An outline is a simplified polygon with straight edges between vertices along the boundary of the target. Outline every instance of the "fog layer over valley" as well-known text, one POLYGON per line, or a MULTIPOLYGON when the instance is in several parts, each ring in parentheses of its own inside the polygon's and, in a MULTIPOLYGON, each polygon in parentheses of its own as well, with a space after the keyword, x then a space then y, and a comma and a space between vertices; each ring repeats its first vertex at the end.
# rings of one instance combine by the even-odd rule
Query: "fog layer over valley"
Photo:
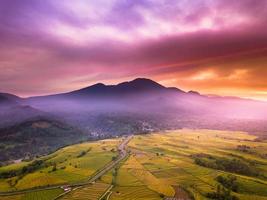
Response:
MULTIPOLYGON (((53 114, 85 129, 92 122, 92 125, 99 124, 99 129, 103 128, 109 124, 104 123, 108 120, 110 124, 123 123, 126 121, 129 128, 137 123, 145 124, 149 125, 151 129, 164 128, 175 128, 184 127, 199 128, 199 126, 211 126, 214 124, 227 123, 223 126, 227 127, 238 122, 260 121, 264 120, 267 113, 267 103, 233 97, 205 96, 193 91, 185 92, 176 88, 167 88, 149 79, 136 79, 130 82, 126 82, 116 85, 107 86, 103 84, 97 84, 83 89, 68 93, 39 97, 34 97, 24 100, 25 103, 35 108, 53 114), (132 123, 128 124, 127 116, 131 119, 132 123)), ((114 134, 127 133, 127 130, 120 131, 121 126, 118 126, 118 130, 114 132, 104 131, 103 134, 114 134)))
MULTIPOLYGON (((97 84, 92 86, 68 93, 37 97, 23 98, 8 94, 0 93, 0 124, 1 128, 0 133, 1 140, 0 144, 2 149, 9 149, 8 144, 12 143, 15 135, 17 140, 14 146, 18 145, 23 146, 29 143, 28 137, 30 134, 31 142, 38 145, 40 142, 37 138, 48 134, 52 139, 54 133, 55 137, 70 137, 64 142, 59 142, 56 146, 48 142, 40 153, 46 153, 62 146, 84 140, 106 138, 126 134, 137 134, 151 132, 161 130, 185 128, 203 128, 229 130, 240 130, 266 137, 266 127, 267 103, 263 102, 233 97, 206 96, 193 91, 187 92, 181 90, 177 88, 167 88, 151 80, 139 78, 129 82, 125 82, 117 85, 111 85, 97 84), (34 123, 40 124, 41 123, 51 124, 47 127, 34 127, 34 123), (20 129, 26 125, 28 129, 23 128, 23 134, 20 129), (60 134, 57 133, 60 128, 60 134), (36 140, 32 140, 36 136, 36 140)), ((17 157, 25 157, 25 155, 18 155, 17 157)), ((32 152, 25 151, 31 155, 32 152)))

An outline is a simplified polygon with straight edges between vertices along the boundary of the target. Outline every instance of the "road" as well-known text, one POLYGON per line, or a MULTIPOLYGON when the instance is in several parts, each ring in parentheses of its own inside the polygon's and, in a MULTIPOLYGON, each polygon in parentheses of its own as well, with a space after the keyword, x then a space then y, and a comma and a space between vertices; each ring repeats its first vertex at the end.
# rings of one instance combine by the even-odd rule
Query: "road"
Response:
POLYGON ((35 189, 29 189, 20 191, 10 192, 2 192, 1 191, 0 196, 7 196, 21 194, 37 191, 47 190, 65 187, 70 187, 72 188, 89 184, 94 182, 106 173, 115 167, 124 159, 128 156, 127 150, 126 147, 130 140, 132 139, 133 135, 130 135, 123 139, 122 143, 119 144, 118 148, 119 154, 117 158, 109 163, 100 170, 97 171, 88 181, 75 184, 63 185, 58 185, 46 187, 35 189))
POLYGON ((126 148, 127 145, 132 138, 133 137, 131 134, 129 137, 128 135, 118 147, 119 154, 117 159, 111 162, 94 176, 89 180, 89 182, 93 182, 109 171, 121 162, 128 154, 126 148))

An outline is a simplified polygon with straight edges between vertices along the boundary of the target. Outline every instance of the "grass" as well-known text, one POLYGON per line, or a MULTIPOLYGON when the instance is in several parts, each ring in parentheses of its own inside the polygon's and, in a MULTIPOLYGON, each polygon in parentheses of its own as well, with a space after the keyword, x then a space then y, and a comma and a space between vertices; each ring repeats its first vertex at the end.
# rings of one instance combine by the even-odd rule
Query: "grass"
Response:
POLYGON ((107 184, 98 182, 97 183, 91 184, 87 186, 83 187, 71 192, 60 199, 62 200, 98 200, 105 192, 110 186, 111 185, 107 184))
POLYGON ((53 189, 49 190, 46 190, 35 192, 28 193, 24 195, 21 199, 22 200, 51 200, 55 198, 60 195, 63 191, 62 189, 53 189))
MULTIPOLYGON (((105 140, 93 142, 88 142, 80 144, 69 146, 61 149, 47 156, 42 157, 38 158, 45 161, 43 166, 41 168, 34 171, 26 174, 21 177, 12 177, 12 184, 9 179, 0 179, 0 192, 5 192, 10 191, 21 190, 39 187, 42 187, 60 184, 69 184, 76 183, 88 180, 91 175, 111 161, 113 156, 117 155, 116 148, 120 141, 119 139, 109 139, 105 140), (82 156, 80 156, 83 151, 87 152, 82 156), (56 170, 52 170, 54 165, 56 166, 56 170)), ((25 166, 26 166, 31 162, 22 162, 24 163, 13 164, 8 166, 0 167, 0 173, 12 170, 21 170, 25 166)))
POLYGON ((112 171, 110 171, 104 175, 100 178, 100 181, 107 184, 111 184, 113 179, 112 171))
POLYGON ((157 192, 155 192, 151 190, 144 186, 136 186, 130 187, 117 186, 111 190, 113 191, 113 192, 110 197, 111 200, 134 200, 132 199, 139 200, 147 199, 150 200, 158 200, 162 199, 157 192))
POLYGON ((111 200, 112 199, 161 199, 160 195, 169 196, 174 196, 174 190, 168 183, 161 180, 156 177, 144 168, 144 166, 140 163, 137 160, 134 156, 130 156, 126 162, 122 165, 120 167, 115 178, 115 186, 112 190, 111 200))
POLYGON ((31 188, 38 187, 46 185, 52 185, 61 184, 65 183, 65 181, 58 178, 59 177, 53 176, 54 175, 48 173, 44 173, 36 172, 37 173, 32 173, 25 176, 25 177, 18 181, 18 182, 15 187, 19 190, 21 190, 31 188))
POLYGON ((1 197, 1 200, 21 200, 21 199, 23 195, 14 195, 12 196, 7 196, 1 197))
MULTIPOLYGON (((240 199, 267 199, 267 176, 265 176, 267 168, 266 158, 262 156, 266 151, 267 143, 261 142, 253 142, 256 137, 242 132, 215 131, 209 130, 191 130, 186 129, 182 130, 167 132, 163 134, 159 133, 139 136, 135 136, 129 145, 132 150, 132 159, 139 163, 138 169, 145 169, 147 172, 131 173, 137 178, 143 182, 145 186, 159 193, 167 195, 162 190, 155 188, 149 186, 151 174, 164 186, 179 186, 189 192, 196 199, 206 199, 206 194, 215 190, 218 184, 216 177, 220 175, 227 175, 231 173, 225 171, 212 169, 195 164, 194 159, 192 155, 203 153, 217 157, 221 157, 229 159, 237 158, 252 165, 262 175, 249 177, 237 174, 233 174, 238 177, 237 182, 239 186, 238 193, 232 193, 240 199), (237 148, 238 145, 248 145, 252 150, 252 152, 240 152, 237 148), (142 179, 141 176, 147 177, 142 179)), ((136 171, 136 166, 131 167, 129 164, 127 169, 131 171, 136 171)))
POLYGON ((63 190, 61 189, 51 189, 49 190, 45 190, 41 191, 31 192, 19 195, 15 195, 4 197, 1 196, 0 199, 3 200, 52 200, 58 196, 62 193, 63 193, 63 190))
MULTIPOLYGON (((218 185, 222 185, 215 179, 219 176, 226 176, 231 175, 237 177, 236 182, 239 189, 231 194, 242 200, 267 200, 267 157, 266 159, 267 146, 267 142, 255 142, 256 137, 242 132, 236 132, 209 130, 194 130, 185 129, 181 130, 143 135, 135 135, 128 145, 131 152, 129 158, 118 167, 117 170, 112 170, 100 178, 97 183, 86 187, 79 188, 67 195, 62 199, 98 199, 112 183, 114 186, 111 190, 110 200, 116 200, 149 199, 154 200, 163 199, 163 197, 172 197, 180 194, 193 196, 197 200, 208 200, 207 195, 209 193, 215 192, 218 185), (206 167, 196 164, 195 159, 195 155, 200 155, 211 155, 202 159, 222 158, 230 160, 233 159, 238 159, 257 170, 258 174, 246 175, 227 172, 223 169, 217 170, 207 166, 206 167), (250 147, 248 151, 243 151, 237 146, 245 145, 250 147)), ((57 171, 51 172, 52 166, 45 167, 27 175, 20 179, 15 186, 18 189, 33 187, 49 184, 66 183, 73 183, 85 180, 97 170, 109 162, 116 153, 113 150, 119 142, 119 139, 86 143, 70 146, 62 149, 50 155, 43 157, 46 163, 57 163, 57 171), (82 151, 86 151, 90 148, 87 153, 80 157, 82 151)), ((12 189, 7 180, 2 179, 0 182, 0 190, 6 191, 12 189)), ((0 168, 3 171, 10 169, 17 169, 26 164, 24 162, 19 164, 0 168)), ((6 196, 3 200, 9 200, 6 196)), ((14 197, 19 199, 24 197, 14 197)))
POLYGON ((21 163, 11 164, 6 166, 0 167, 0 173, 8 171, 21 169, 23 167, 29 164, 31 162, 19 162, 21 163))

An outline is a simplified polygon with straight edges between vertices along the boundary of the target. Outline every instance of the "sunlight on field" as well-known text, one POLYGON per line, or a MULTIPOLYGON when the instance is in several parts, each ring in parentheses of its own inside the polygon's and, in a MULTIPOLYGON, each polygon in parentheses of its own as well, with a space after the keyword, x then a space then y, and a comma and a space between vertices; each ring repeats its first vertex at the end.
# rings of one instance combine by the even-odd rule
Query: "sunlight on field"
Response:
POLYGON ((17 183, 16 188, 20 190, 30 188, 46 185, 52 185, 64 183, 64 181, 56 177, 46 173, 36 173, 38 172, 30 174, 27 175, 17 183))
POLYGON ((61 189, 49 189, 51 190, 46 190, 33 192, 29 192, 25 194, 18 195, 14 195, 6 197, 0 197, 1 200, 52 200, 56 198, 56 197, 62 193, 63 193, 63 190, 61 189))
MULTIPOLYGON (((128 145, 130 156, 114 169, 100 177, 96 184, 90 185, 76 189, 61 199, 97 199, 106 192, 110 185, 114 185, 108 194, 110 200, 139 200, 143 199, 154 200, 162 199, 165 197, 170 197, 201 200, 216 199, 207 197, 216 193, 218 186, 223 187, 228 190, 227 178, 234 177, 235 189, 231 188, 231 194, 241 200, 267 200, 267 143, 263 141, 256 141, 256 137, 242 132, 235 132, 208 130, 193 130, 185 129, 173 131, 134 136, 128 145), (224 183, 219 181, 224 179, 224 183)), ((53 164, 28 174, 17 180, 13 178, 9 179, 0 179, 0 191, 14 190, 14 186, 18 189, 63 183, 73 183, 86 180, 98 169, 102 167, 111 160, 116 153, 116 148, 120 139, 85 143, 71 146, 62 149, 50 155, 43 157, 46 163, 56 163, 57 169, 53 171, 53 164)), ((19 164, 0 168, 0 173, 9 169, 18 169, 28 164, 21 163, 19 164)), ((27 196, 12 196, 14 200, 24 200, 27 196)), ((29 200, 31 195, 37 195, 29 193, 27 197, 29 200)), ((8 197, 4 197, 3 200, 12 200, 8 197)))
MULTIPOLYGON (((213 168, 200 166, 195 163, 194 156, 201 154, 211 156, 212 159, 237 159, 247 163, 260 172, 260 175, 253 175, 249 176, 242 174, 235 173, 239 187, 238 191, 232 193, 240 199, 250 199, 252 194, 254 199, 267 199, 267 178, 266 174, 267 170, 267 161, 266 152, 267 144, 263 142, 255 142, 256 137, 242 132, 215 131, 211 130, 193 130, 185 129, 183 130, 171 131, 163 133, 157 133, 146 135, 141 135, 135 136, 128 145, 132 151, 132 156, 129 162, 132 163, 134 159, 137 164, 128 165, 127 161, 122 168, 127 168, 136 178, 140 178, 146 187, 149 187, 149 182, 151 175, 161 182, 165 186, 179 186, 183 188, 192 196, 196 199, 206 199, 205 194, 214 192, 219 184, 216 178, 219 176, 226 176, 233 173, 226 170, 217 170, 213 168), (249 150, 242 150, 245 146, 249 150)), ((151 179, 154 183, 156 179, 151 179)), ((158 188, 157 192, 161 191, 158 188)))
POLYGON ((55 198, 63 192, 63 190, 61 189, 54 189, 50 190, 46 190, 35 192, 31 192, 24 195, 21 199, 22 200, 50 200, 55 198))
POLYGON ((159 194, 151 190, 146 187, 142 186, 127 187, 123 187, 119 186, 113 189, 113 192, 110 199, 113 200, 141 200, 145 199, 152 200, 158 200, 162 199, 159 195, 159 194))
POLYGON ((110 186, 109 184, 99 183, 96 183, 85 186, 74 191, 73 191, 64 197, 60 199, 62 200, 95 200, 99 199, 102 195, 110 186))
MULTIPOLYGON (((17 176, 10 179, 0 179, 0 192, 19 190, 44 186, 48 186, 60 184, 69 184, 88 180, 91 175, 111 161, 113 156, 117 155, 116 149, 119 143, 119 139, 110 139, 94 142, 90 142, 69 146, 61 149, 47 156, 38 159, 44 161, 43 166, 30 173, 26 174, 21 177, 17 176)), ((19 170, 33 162, 24 162, 0 168, 0 172, 7 172, 13 170, 19 170)))
POLYGON ((21 200, 23 195, 11 195, 13 196, 8 196, 4 197, 6 196, 2 197, 1 196, 1 200, 21 200))
POLYGON ((174 191, 172 187, 169 185, 163 180, 157 178, 151 173, 142 166, 135 157, 133 157, 128 160, 130 160, 129 164, 127 161, 126 163, 128 171, 142 183, 148 187, 150 189, 166 196, 172 196, 174 195, 174 191))

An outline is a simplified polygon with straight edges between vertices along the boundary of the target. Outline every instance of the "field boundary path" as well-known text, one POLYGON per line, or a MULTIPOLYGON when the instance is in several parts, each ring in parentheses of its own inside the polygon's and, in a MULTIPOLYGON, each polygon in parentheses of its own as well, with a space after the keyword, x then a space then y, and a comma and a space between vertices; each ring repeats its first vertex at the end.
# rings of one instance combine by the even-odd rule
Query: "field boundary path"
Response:
POLYGON ((111 190, 114 186, 112 184, 102 195, 99 199, 100 200, 110 199, 109 198, 110 194, 112 193, 111 190))
MULTIPOLYGON (((102 176, 118 165, 119 163, 127 157, 128 153, 126 147, 128 143, 129 143, 133 136, 134 135, 128 135, 118 146, 118 152, 119 152, 118 156, 115 160, 110 162, 107 164, 101 169, 96 171, 95 174, 90 177, 88 181, 84 182, 77 183, 73 184, 64 184, 51 186, 40 188, 30 189, 18 191, 10 192, 0 192, 0 197, 3 196, 9 196, 22 194, 39 191, 45 190, 49 190, 54 189, 66 187, 64 188, 74 188, 74 189, 80 186, 82 186, 90 184, 94 182, 102 176)), ((54 199, 58 199, 60 198, 71 191, 72 191, 72 189, 68 191, 63 193, 54 199)))

